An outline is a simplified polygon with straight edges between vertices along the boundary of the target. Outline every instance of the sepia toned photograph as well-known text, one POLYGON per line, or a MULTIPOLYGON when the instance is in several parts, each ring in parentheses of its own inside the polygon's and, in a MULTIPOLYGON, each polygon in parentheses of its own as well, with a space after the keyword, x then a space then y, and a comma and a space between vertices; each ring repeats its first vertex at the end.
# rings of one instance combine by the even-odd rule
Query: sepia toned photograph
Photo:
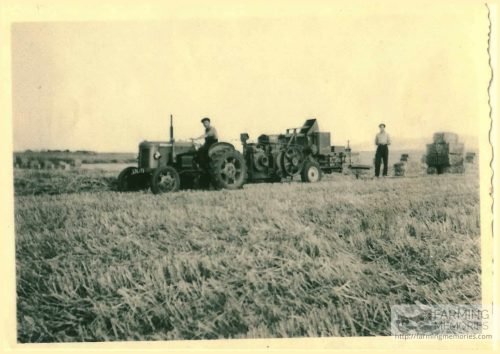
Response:
POLYGON ((467 339, 481 344, 492 340, 493 314, 482 306, 492 303, 490 290, 485 290, 485 272, 490 276, 491 247, 485 247, 485 235, 491 235, 490 165, 491 64, 492 9, 485 3, 436 1, 383 7, 341 2, 246 4, 215 3, 204 7, 168 7, 151 17, 123 18, 47 19, 51 4, 33 11, 42 17, 10 23, 11 137, 13 244, 15 255, 15 339, 18 344, 143 341, 392 337, 395 345, 413 339, 467 339))

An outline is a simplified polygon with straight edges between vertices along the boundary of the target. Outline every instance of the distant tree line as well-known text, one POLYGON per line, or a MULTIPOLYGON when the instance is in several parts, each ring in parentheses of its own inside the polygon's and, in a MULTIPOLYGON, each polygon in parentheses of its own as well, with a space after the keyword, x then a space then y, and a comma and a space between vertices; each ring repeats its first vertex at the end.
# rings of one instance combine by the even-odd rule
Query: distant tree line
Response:
POLYGON ((34 150, 28 149, 23 151, 25 152, 23 153, 60 153, 86 155, 97 155, 98 153, 94 151, 84 150, 78 150, 72 151, 68 149, 63 150, 55 149, 48 149, 34 150))

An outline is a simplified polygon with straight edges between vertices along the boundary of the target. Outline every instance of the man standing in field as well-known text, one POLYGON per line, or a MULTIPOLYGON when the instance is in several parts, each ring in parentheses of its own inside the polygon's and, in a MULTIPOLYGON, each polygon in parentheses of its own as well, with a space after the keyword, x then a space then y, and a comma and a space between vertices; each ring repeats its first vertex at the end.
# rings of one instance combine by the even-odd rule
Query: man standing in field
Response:
POLYGON ((195 140, 204 139, 205 141, 203 145, 199 148, 198 153, 198 159, 201 166, 205 168, 208 167, 208 151, 210 147, 214 144, 218 142, 218 137, 216 129, 212 125, 211 127, 211 122, 209 118, 205 116, 201 121, 205 129, 205 133, 195 139, 195 140))
POLYGON ((382 122, 379 126, 380 132, 376 136, 375 140, 375 144, 377 148, 375 156, 375 176, 378 178, 380 174, 380 168, 381 162, 382 160, 384 165, 383 170, 383 177, 387 176, 388 170, 388 161, 389 151, 388 146, 392 143, 389 134, 385 130, 386 125, 382 122))

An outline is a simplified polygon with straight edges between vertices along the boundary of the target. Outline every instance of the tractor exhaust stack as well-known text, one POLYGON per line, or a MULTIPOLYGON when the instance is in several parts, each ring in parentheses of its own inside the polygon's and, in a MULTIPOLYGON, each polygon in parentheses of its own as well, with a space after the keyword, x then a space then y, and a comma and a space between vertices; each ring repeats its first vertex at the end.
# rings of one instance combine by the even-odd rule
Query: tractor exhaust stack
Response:
POLYGON ((170 143, 174 143, 174 134, 173 121, 173 117, 171 113, 170 118, 170 143))

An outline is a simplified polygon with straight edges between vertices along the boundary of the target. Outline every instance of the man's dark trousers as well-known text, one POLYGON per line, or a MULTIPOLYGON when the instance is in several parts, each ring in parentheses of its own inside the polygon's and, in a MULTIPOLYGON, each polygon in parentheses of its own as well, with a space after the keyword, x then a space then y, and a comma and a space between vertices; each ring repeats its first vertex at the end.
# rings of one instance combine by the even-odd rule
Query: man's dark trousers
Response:
POLYGON ((389 153, 388 146, 386 145, 378 145, 376 152, 375 159, 375 177, 379 177, 380 173, 380 169, 381 161, 383 160, 384 167, 383 168, 383 176, 387 176, 388 170, 388 157, 389 153))
POLYGON ((208 169, 209 165, 209 159, 208 152, 211 146, 216 143, 218 142, 218 140, 212 139, 206 139, 205 144, 200 147, 197 152, 198 156, 198 161, 200 165, 203 169, 208 169))

